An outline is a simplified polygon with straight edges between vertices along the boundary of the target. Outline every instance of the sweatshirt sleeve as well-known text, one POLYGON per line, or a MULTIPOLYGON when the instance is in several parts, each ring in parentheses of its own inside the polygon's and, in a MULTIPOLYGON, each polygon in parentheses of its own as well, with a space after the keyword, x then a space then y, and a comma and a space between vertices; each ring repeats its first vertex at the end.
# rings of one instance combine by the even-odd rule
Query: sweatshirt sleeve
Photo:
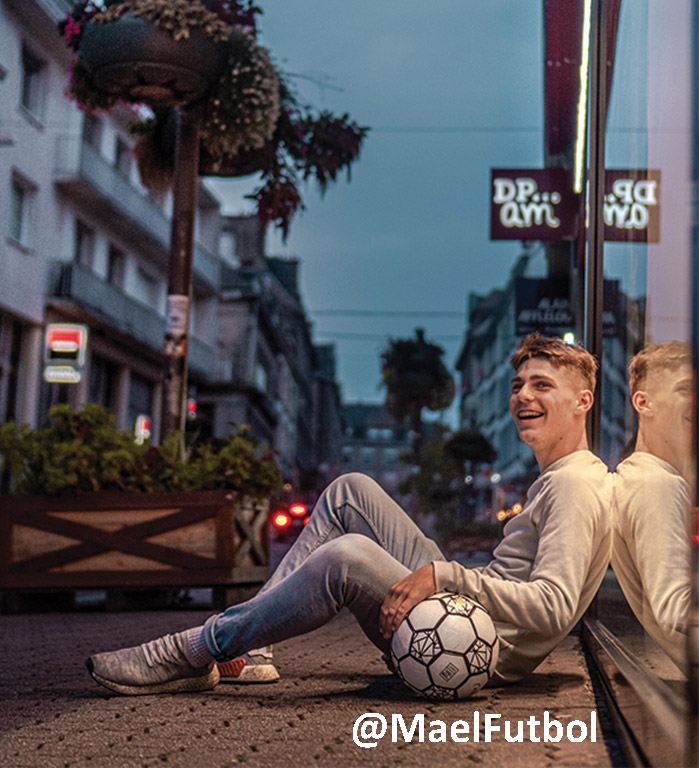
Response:
POLYGON ((679 632, 686 633, 691 599, 688 512, 690 507, 689 490, 684 480, 666 473, 647 474, 647 482, 633 489, 630 507, 632 511, 629 521, 631 530, 621 530, 618 535, 629 537, 634 541, 637 567, 648 603, 659 626, 667 633, 679 632))
POLYGON ((593 558, 605 538, 601 529, 607 524, 609 511, 603 501, 605 495, 582 479, 568 472, 550 480, 537 499, 537 514, 532 516, 538 535, 538 543, 528 581, 508 579, 494 568, 475 570, 466 568, 455 562, 434 562, 436 589, 467 594, 481 602, 489 611, 494 621, 503 622, 546 636, 554 636, 569 631, 576 619, 581 596, 593 558))

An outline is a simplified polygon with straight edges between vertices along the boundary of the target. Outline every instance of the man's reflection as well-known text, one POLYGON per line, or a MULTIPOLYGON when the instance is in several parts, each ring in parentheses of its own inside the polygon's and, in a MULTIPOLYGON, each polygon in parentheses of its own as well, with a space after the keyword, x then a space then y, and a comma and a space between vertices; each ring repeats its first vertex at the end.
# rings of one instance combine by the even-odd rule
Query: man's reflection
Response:
POLYGON ((612 565, 629 605, 647 632, 682 669, 685 665, 685 638, 690 601, 690 556, 688 520, 693 459, 691 447, 693 400, 693 379, 689 344, 672 341, 663 344, 649 345, 631 359, 629 366, 629 382, 632 403, 638 417, 638 433, 635 451, 617 467, 615 481, 615 526, 612 565))

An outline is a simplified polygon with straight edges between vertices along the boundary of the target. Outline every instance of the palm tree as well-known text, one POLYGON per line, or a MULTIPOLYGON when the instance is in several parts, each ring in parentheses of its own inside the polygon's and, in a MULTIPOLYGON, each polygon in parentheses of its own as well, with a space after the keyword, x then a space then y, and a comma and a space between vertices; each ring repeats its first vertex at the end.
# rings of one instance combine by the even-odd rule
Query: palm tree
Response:
POLYGON ((455 393, 454 378, 443 362, 444 349, 439 345, 425 341, 423 328, 415 328, 415 338, 403 339, 389 339, 388 346, 381 355, 382 377, 382 385, 387 389, 386 407, 391 416, 399 422, 403 422, 409 416, 410 429, 414 432, 413 451, 415 463, 419 463, 420 450, 422 437, 422 411, 424 407, 434 411, 446 409, 453 400, 455 393))

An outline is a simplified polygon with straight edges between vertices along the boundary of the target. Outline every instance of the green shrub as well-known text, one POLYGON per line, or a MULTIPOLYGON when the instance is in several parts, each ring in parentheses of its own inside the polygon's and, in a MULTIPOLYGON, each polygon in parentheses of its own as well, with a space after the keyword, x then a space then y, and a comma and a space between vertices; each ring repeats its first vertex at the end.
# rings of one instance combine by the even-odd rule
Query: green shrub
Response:
POLYGON ((271 455, 261 455, 257 442, 246 427, 226 438, 190 447, 183 460, 179 433, 174 432, 167 435, 161 446, 135 443, 133 434, 116 429, 113 415, 104 407, 89 403, 76 413, 67 405, 56 405, 49 410, 50 424, 33 431, 26 424, 18 428, 13 421, 0 427, 0 453, 4 458, 4 467, 14 478, 13 493, 54 496, 64 494, 119 490, 131 492, 163 492, 225 489, 258 499, 267 497, 279 489, 282 477, 271 455))

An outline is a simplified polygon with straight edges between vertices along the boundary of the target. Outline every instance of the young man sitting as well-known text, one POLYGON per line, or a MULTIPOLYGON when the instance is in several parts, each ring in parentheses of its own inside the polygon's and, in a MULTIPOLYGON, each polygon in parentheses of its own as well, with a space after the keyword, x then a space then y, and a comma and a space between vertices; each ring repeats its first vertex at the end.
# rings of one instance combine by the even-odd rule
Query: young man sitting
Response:
POLYGON ((614 482, 614 525, 612 566, 629 605, 647 632, 682 670, 687 670, 686 648, 691 599, 690 569, 691 561, 689 526, 693 464, 692 437, 694 394, 691 347, 679 340, 647 346, 632 358, 628 366, 631 401, 638 418, 638 432, 634 452, 617 466, 614 482))
POLYGON ((91 656, 86 663, 95 681, 119 693, 139 694, 213 689, 220 677, 216 662, 243 658, 253 668, 261 658, 271 678, 277 676, 270 659, 245 653, 318 628, 347 606, 369 638, 383 653, 389 650, 391 637, 410 608, 437 591, 448 590, 470 595, 489 609, 500 640, 499 660, 491 684, 517 681, 536 667, 573 627, 593 598, 609 563, 611 484, 606 466, 588 450, 585 421, 593 400, 596 375, 595 359, 584 349, 533 334, 524 340, 511 360, 515 372, 509 404, 520 438, 532 448, 541 473, 530 489, 523 511, 506 525, 503 538, 487 567, 469 569, 445 560, 437 545, 425 536, 394 501, 370 478, 354 473, 337 478, 321 495, 306 527, 264 588, 254 598, 210 617, 203 625, 138 646, 91 656))

